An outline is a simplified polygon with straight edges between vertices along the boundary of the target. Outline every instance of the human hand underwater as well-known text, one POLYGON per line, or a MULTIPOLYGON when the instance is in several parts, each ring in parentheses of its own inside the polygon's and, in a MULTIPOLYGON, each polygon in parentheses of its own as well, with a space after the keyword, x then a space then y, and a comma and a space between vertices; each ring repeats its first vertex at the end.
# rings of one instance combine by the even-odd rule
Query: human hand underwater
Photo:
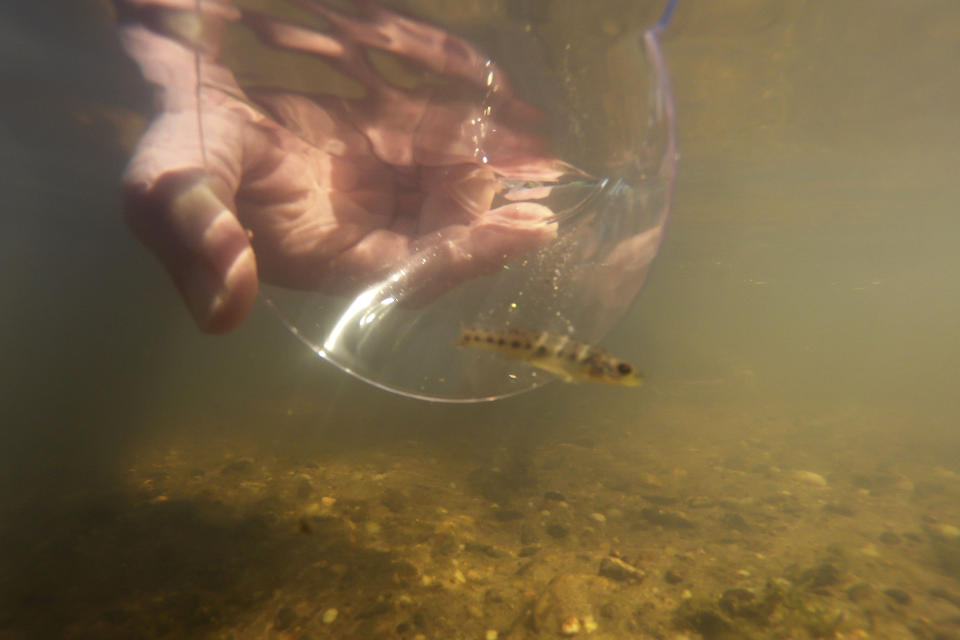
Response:
POLYGON ((358 2, 356 15, 347 15, 309 1, 297 2, 326 21, 328 31, 311 30, 220 2, 202 1, 202 21, 195 12, 196 0, 117 0, 123 44, 156 90, 160 111, 137 146, 124 177, 126 219, 135 235, 158 256, 172 278, 198 325, 207 332, 226 332, 243 323, 255 300, 259 280, 283 286, 340 295, 355 292, 414 260, 423 267, 416 271, 417 301, 427 301, 470 278, 497 270, 507 261, 546 244, 557 235, 550 208, 514 197, 506 205, 491 208, 504 180, 552 182, 573 168, 547 154, 544 141, 532 133, 540 123, 540 113, 514 96, 505 74, 465 41, 439 29, 399 15, 369 2, 358 2), (268 46, 315 56, 364 86, 365 96, 356 100, 267 89, 242 90, 231 72, 216 60, 226 22, 240 22, 268 46), (379 49, 443 80, 411 90, 399 88, 377 73, 366 57, 366 49, 379 49))

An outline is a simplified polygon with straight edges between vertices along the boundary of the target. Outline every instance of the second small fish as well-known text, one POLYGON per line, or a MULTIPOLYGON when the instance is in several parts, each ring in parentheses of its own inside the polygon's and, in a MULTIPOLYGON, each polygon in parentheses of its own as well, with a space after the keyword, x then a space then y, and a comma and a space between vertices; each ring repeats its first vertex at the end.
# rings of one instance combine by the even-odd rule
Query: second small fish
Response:
POLYGON ((463 327, 457 346, 489 349, 509 358, 526 362, 560 377, 568 382, 579 381, 588 381, 627 386, 641 386, 644 377, 629 363, 614 357, 594 346, 578 341, 570 336, 514 329, 495 331, 463 327))

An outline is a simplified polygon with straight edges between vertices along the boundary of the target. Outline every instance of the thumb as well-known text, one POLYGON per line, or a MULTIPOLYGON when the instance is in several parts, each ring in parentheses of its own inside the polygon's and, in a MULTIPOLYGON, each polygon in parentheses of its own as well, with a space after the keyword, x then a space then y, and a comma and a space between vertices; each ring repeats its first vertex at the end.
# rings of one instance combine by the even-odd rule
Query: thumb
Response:
POLYGON ((217 193, 229 193, 223 188, 219 188, 216 180, 199 171, 183 171, 162 176, 147 191, 128 183, 125 198, 125 213, 127 222, 135 236, 157 256, 170 275, 199 327, 208 333, 223 333, 234 329, 246 319, 255 300, 258 287, 256 261, 247 233, 232 212, 217 193))

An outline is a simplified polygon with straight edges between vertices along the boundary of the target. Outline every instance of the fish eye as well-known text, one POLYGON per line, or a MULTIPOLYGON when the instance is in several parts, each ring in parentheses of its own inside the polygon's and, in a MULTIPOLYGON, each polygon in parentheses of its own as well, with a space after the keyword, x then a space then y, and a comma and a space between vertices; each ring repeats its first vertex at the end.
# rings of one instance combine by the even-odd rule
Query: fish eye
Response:
POLYGON ((626 375, 630 374, 633 370, 631 365, 624 362, 622 362, 617 365, 617 371, 622 375, 626 375))

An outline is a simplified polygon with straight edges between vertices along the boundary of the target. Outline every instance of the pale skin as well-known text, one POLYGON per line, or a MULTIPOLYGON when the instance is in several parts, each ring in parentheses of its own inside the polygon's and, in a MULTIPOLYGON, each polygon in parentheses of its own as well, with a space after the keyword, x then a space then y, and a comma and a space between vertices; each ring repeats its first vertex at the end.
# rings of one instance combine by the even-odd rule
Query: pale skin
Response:
POLYGON ((200 71, 209 88, 197 94, 196 49, 171 38, 164 12, 143 7, 195 8, 195 0, 123 0, 119 3, 123 44, 157 92, 159 112, 135 151, 124 177, 126 218, 135 235, 156 254, 171 276, 200 329, 216 334, 240 326, 253 307, 260 280, 287 287, 345 296, 426 255, 431 263, 417 272, 415 303, 427 302, 465 280, 497 270, 506 261, 539 248, 557 236, 550 208, 528 200, 492 206, 504 180, 551 182, 574 169, 550 156, 536 132, 541 114, 515 97, 505 74, 468 43, 444 31, 367 3, 358 3, 356 15, 348 16, 313 4, 330 28, 325 33, 281 23, 259 14, 235 12, 224 2, 208 19, 200 71), (217 62, 219 23, 240 20, 266 44, 316 55, 364 86, 367 95, 355 100, 287 92, 241 90, 231 72, 217 62), (401 90, 376 73, 362 51, 377 47, 443 78, 445 82, 414 90, 401 90), (197 133, 197 108, 203 113, 203 145, 197 133))

